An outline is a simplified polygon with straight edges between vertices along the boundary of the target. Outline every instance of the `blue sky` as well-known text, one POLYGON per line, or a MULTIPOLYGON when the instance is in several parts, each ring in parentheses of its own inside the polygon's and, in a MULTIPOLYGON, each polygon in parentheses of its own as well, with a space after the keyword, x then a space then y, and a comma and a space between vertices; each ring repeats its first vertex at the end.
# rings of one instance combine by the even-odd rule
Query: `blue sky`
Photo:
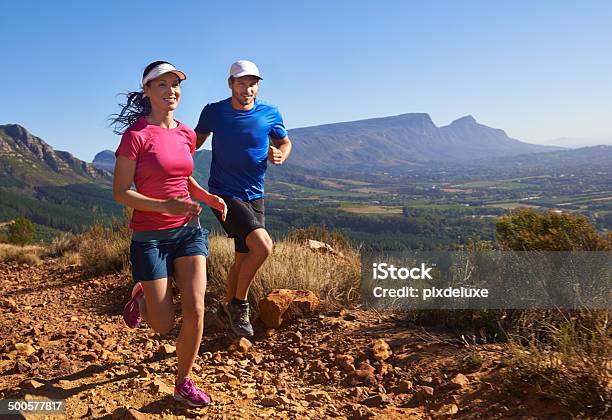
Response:
POLYGON ((0 104, 0 123, 20 123, 59 150, 66 150, 89 162, 97 151, 115 148, 119 140, 106 125, 106 117, 117 110, 118 93, 137 89, 142 72, 148 62, 160 59, 171 61, 188 74, 176 118, 194 127, 203 105, 229 96, 226 81, 229 65, 238 58, 252 59, 259 65, 264 77, 259 97, 279 105, 289 128, 413 112, 428 112, 438 126, 470 113, 481 123, 506 130, 510 136, 530 142, 542 142, 561 137, 603 140, 612 139, 612 2, 604 1, 332 1, 287 1, 229 2, 51 1, 0 2, 0 45, 2 92, 0 104))

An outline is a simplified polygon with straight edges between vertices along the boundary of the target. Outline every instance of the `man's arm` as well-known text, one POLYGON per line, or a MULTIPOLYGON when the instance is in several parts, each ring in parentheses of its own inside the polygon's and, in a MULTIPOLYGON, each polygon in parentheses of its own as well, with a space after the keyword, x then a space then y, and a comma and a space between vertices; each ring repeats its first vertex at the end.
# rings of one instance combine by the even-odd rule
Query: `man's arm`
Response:
POLYGON ((270 146, 268 154, 268 160, 272 163, 276 165, 281 165, 287 159, 291 152, 292 146, 290 139, 286 135, 283 139, 270 138, 272 144, 270 146))
POLYGON ((210 136, 211 132, 202 133, 196 132, 197 137, 196 144, 196 149, 199 149, 207 139, 210 136))

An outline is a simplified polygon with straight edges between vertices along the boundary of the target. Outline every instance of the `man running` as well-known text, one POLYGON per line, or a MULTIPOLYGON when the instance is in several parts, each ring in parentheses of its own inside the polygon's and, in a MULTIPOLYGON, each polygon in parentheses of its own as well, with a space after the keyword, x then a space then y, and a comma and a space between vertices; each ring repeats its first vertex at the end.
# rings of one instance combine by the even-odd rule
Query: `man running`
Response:
POLYGON ((282 164, 288 157, 292 147, 279 110, 274 106, 257 99, 261 77, 257 66, 250 61, 240 60, 231 65, 228 82, 232 93, 230 98, 204 106, 196 129, 198 149, 213 132, 211 172, 208 185, 210 193, 222 197, 227 205, 227 215, 224 221, 218 211, 212 210, 230 238, 235 240, 235 257, 233 265, 228 273, 226 299, 214 311, 217 318, 228 330, 241 337, 252 337, 254 333, 249 318, 248 292, 257 271, 271 253, 273 244, 265 228, 264 205, 264 178, 268 161, 276 165, 282 164))

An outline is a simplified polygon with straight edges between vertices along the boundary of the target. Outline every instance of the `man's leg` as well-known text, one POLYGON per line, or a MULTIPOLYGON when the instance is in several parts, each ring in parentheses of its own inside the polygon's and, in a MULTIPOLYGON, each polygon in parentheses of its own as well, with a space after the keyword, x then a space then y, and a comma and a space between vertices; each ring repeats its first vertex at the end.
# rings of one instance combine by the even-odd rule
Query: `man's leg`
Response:
POLYGON ((245 244, 248 249, 248 253, 243 253, 239 258, 239 264, 236 265, 233 279, 228 278, 228 283, 235 281, 235 292, 228 291, 228 297, 232 296, 228 304, 222 307, 223 313, 226 321, 225 322, 235 335, 246 337, 252 337, 254 333, 249 316, 249 305, 247 299, 248 291, 257 271, 272 251, 272 241, 265 229, 261 228, 257 228, 249 233, 240 248, 245 244))
POLYGON ((235 292, 233 297, 243 301, 247 301, 248 292, 249 288, 252 283, 257 271, 272 252, 273 244, 272 240, 266 230, 262 228, 258 228, 248 234, 245 241, 250 251, 242 258, 237 275, 235 292))
POLYGON ((235 296, 238 280, 238 274, 240 271, 243 262, 249 253, 235 252, 235 256, 234 263, 230 269, 227 279, 227 287, 226 292, 225 303, 229 303, 235 296))

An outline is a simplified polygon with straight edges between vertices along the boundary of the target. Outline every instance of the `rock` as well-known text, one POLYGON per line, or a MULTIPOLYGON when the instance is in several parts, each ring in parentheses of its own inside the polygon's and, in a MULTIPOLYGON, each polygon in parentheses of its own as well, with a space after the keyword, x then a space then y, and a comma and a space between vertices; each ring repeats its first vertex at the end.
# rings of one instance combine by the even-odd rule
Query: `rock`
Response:
POLYGON ((367 361, 365 361, 358 365, 357 370, 363 371, 367 371, 369 373, 374 374, 375 370, 367 361))
POLYGON ((160 356, 162 357, 166 357, 176 352, 176 347, 172 345, 168 344, 164 344, 160 347, 159 352, 160 356))
POLYGON ((468 378, 464 375, 460 373, 459 373, 451 380, 451 384, 452 388, 458 389, 462 389, 467 388, 470 382, 468 378))
POLYGON ((319 390, 315 390, 310 392, 304 396, 304 399, 309 402, 318 401, 331 401, 331 399, 328 394, 327 392, 319 390))
POLYGON ((264 397, 259 403, 265 407, 275 407, 279 405, 279 402, 277 398, 275 397, 264 397))
POLYGON ((408 380, 404 380, 400 382, 399 383, 397 387, 397 392, 400 393, 407 393, 413 390, 413 383, 408 380))
POLYGON ((361 404, 370 407, 380 407, 378 406, 389 404, 391 401, 389 397, 385 394, 383 393, 379 393, 362 401, 361 404))
POLYGON ((1 306, 7 309, 11 312, 13 312, 17 311, 18 307, 18 305, 14 299, 10 298, 3 298, 0 302, 0 306, 1 306))
POLYGON ((279 328, 283 321, 286 321, 312 313, 319 303, 319 299, 314 293, 310 291, 283 289, 273 289, 266 297, 259 302, 260 318, 267 328, 279 328))
POLYGON ((435 419, 448 418, 458 413, 459 410, 457 405, 455 404, 450 404, 442 406, 438 411, 437 411, 433 414, 433 418, 435 419))
POLYGON ((389 345, 384 339, 378 339, 373 342, 372 347, 372 353, 374 358, 379 361, 383 361, 387 359, 392 356, 392 351, 389 345))
POLYGON ((336 363, 336 364, 342 371, 347 372, 351 372, 355 371, 354 361, 354 357, 350 355, 337 355, 335 359, 336 363))
POLYGON ((17 353, 29 356, 33 354, 37 351, 31 344, 27 343, 15 343, 15 349, 17 353))
POLYGON ((164 381, 159 378, 155 378, 151 384, 151 386, 154 391, 155 392, 163 394, 168 394, 173 395, 174 393, 174 389, 166 384, 164 381))
POLYGON ((41 382, 34 379, 30 379, 22 382, 20 386, 23 389, 38 389, 42 388, 46 385, 45 384, 41 382))
POLYGON ((221 375, 219 379, 220 381, 225 383, 238 382, 238 378, 234 375, 229 373, 225 373, 221 375))
POLYGON ((420 402, 433 398, 434 394, 434 390, 432 387, 426 386, 417 386, 414 393, 413 398, 415 401, 420 402))
POLYGON ((97 355, 95 353, 91 353, 90 352, 83 354, 82 359, 82 360, 88 362, 92 362, 96 360, 97 359, 97 355))
POLYGON ((295 331, 297 332, 290 332, 288 335, 289 339, 293 341, 294 342, 298 343, 298 344, 302 342, 303 338, 303 336, 301 332, 299 331, 295 331))
POLYGON ((373 411, 366 407, 362 406, 358 404, 349 404, 344 407, 348 414, 348 418, 352 420, 364 420, 374 416, 375 414, 373 411))
POLYGON ((31 364, 24 360, 20 359, 19 358, 16 362, 14 367, 16 371, 20 373, 24 373, 30 371, 32 368, 31 364))
POLYGON ((242 336, 236 345, 236 347, 235 348, 237 352, 244 354, 248 353, 248 352, 251 348, 253 346, 251 342, 247 338, 243 337, 242 336))
POLYGON ((149 416, 134 409, 129 409, 122 407, 115 410, 112 414, 112 420, 148 420, 149 416))
POLYGON ((375 370, 369 363, 363 362, 358 366, 356 370, 347 376, 346 380, 348 385, 351 386, 362 384, 371 385, 369 386, 376 385, 377 381, 374 375, 375 370))
POLYGON ((311 250, 319 252, 328 253, 342 257, 345 257, 342 253, 335 250, 332 246, 328 244, 323 242, 310 239, 306 239, 306 244, 311 250))
POLYGON ((291 401, 288 397, 284 396, 279 396, 278 395, 277 400, 278 403, 283 405, 287 405, 291 404, 291 401))
POLYGON ((311 363, 307 370, 314 372, 324 372, 329 370, 321 360, 315 360, 315 361, 311 363))

